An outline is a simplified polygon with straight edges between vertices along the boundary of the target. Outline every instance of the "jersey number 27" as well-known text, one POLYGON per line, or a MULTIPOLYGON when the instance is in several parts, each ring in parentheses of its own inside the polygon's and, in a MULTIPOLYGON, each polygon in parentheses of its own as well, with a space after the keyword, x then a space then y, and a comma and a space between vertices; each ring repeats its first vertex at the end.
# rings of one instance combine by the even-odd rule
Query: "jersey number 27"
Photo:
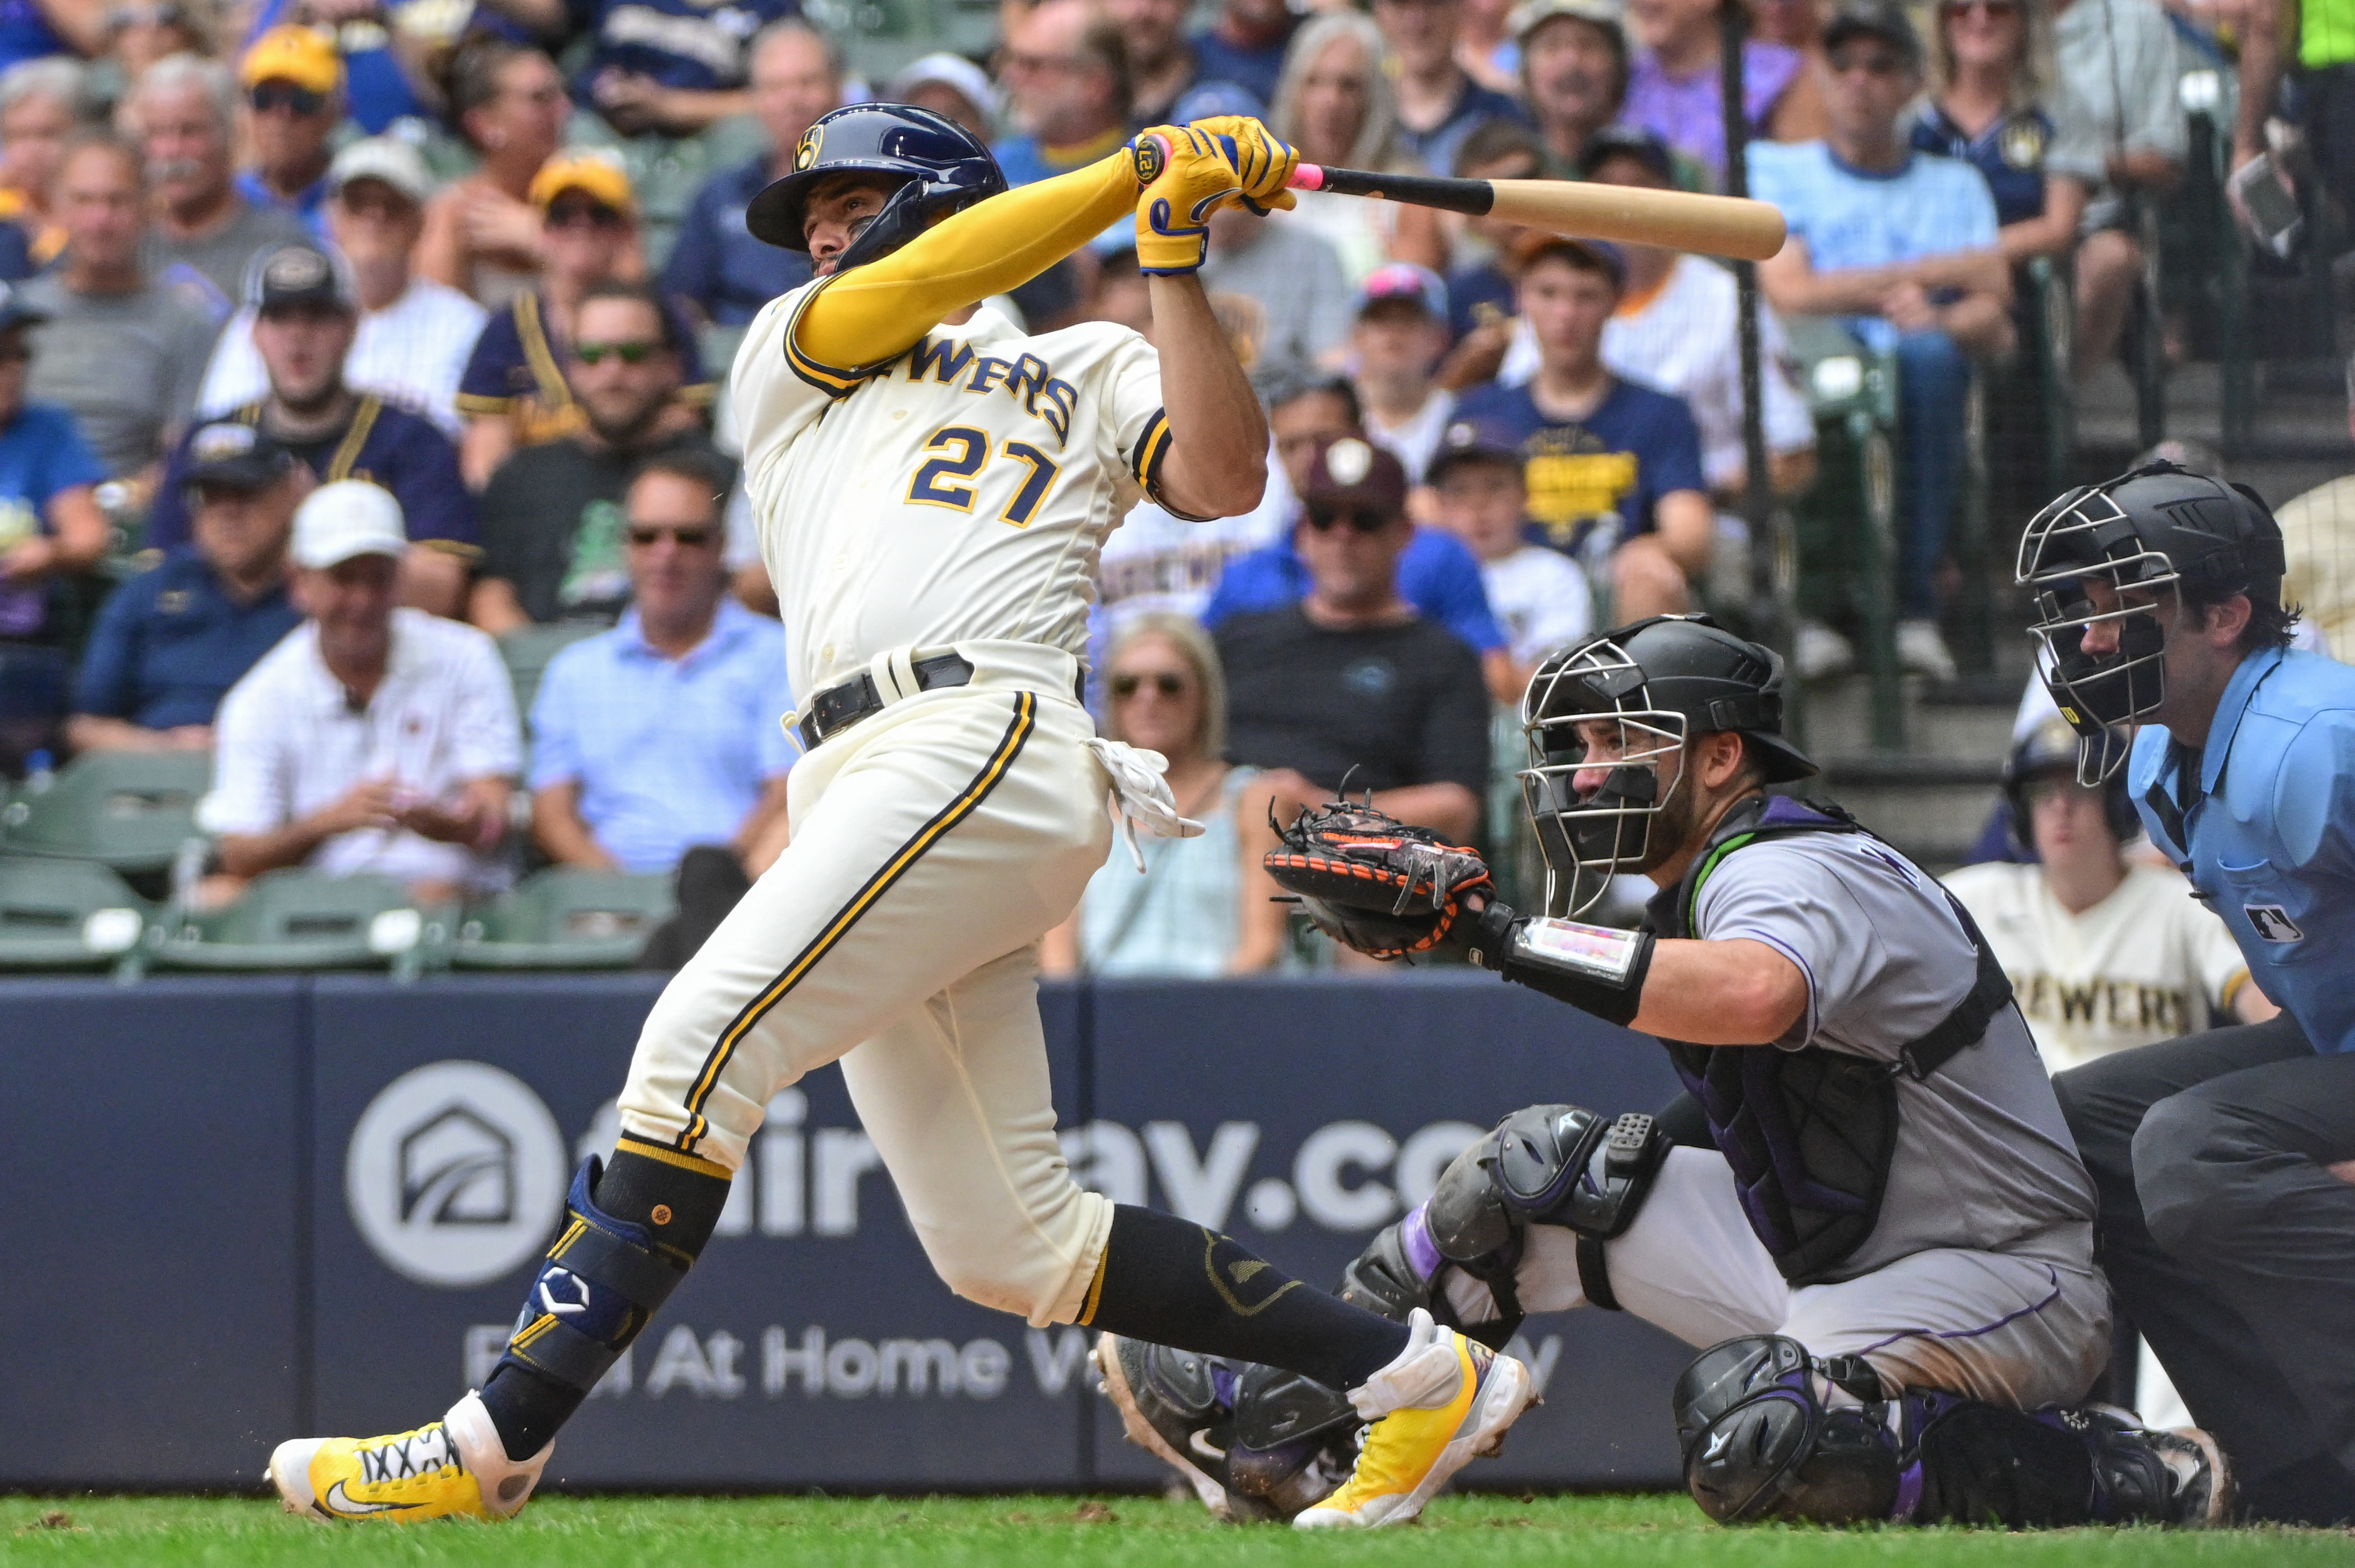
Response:
MULTIPOLYGON (((974 427, 946 426, 931 434, 923 450, 940 454, 920 463, 907 493, 908 502, 969 513, 975 508, 976 486, 958 481, 974 481, 990 459, 992 441, 987 432, 974 427)), ((1031 442, 1009 440, 1002 444, 1001 455, 1026 466, 1027 471, 997 518, 1018 528, 1026 527, 1039 509, 1059 472, 1059 465, 1031 442)))

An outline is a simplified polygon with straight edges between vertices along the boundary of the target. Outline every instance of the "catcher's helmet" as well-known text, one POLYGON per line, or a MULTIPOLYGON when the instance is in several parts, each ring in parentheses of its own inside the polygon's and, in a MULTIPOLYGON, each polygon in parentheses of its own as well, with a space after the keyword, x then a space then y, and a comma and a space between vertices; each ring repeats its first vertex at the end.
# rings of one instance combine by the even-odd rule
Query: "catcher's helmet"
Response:
POLYGON ((2031 520, 2022 535, 2015 577, 2036 595, 2031 630, 2044 644, 2043 675, 2063 715, 2079 737, 2079 778, 2089 784, 2116 773, 2127 752, 2123 726, 2153 713, 2164 700, 2165 633, 2156 604, 2120 604, 2106 612, 2097 610, 2084 585, 2096 578, 2117 589, 2179 590, 2204 603, 2243 591, 2255 600, 2277 600, 2286 559, 2280 529, 2264 502, 2249 488, 2194 473, 2169 462, 2153 462, 2102 483, 2066 492, 2031 520), (2097 657, 2081 650, 2084 628, 2102 620, 2115 622, 2116 652, 2097 657))
MULTIPOLYGON (((2028 788, 2031 780, 2057 774, 2075 776, 2080 747, 2079 736, 2063 719, 2046 718, 2015 743, 2006 759, 2000 785, 2009 810, 2013 842, 2025 853, 2035 853, 2028 788)), ((2115 776, 2100 781, 2106 824, 2113 837, 2122 843, 2134 840, 2140 832, 2140 822, 2122 779, 2115 776)))
POLYGON ((1782 735, 1784 665, 1774 651, 1729 633, 1705 615, 1656 617, 1588 637, 1541 662, 1524 696, 1521 717, 1531 765, 1518 775, 1549 873, 1548 906, 1576 916, 1601 899, 1613 874, 1655 864, 1650 820, 1669 802, 1683 773, 1663 792, 1657 774, 1662 758, 1680 752, 1688 738, 1715 731, 1736 731, 1767 783, 1813 776, 1817 768, 1782 735), (1617 719, 1616 754, 1588 764, 1589 742, 1578 726, 1595 719, 1617 719), (1575 783, 1578 772, 1608 765, 1601 785, 1582 795, 1575 783))
POLYGON ((814 122, 796 145, 794 172, 767 185, 746 207, 746 230, 767 244, 805 252, 804 210, 811 187, 830 175, 861 173, 900 177, 904 182, 835 263, 837 271, 880 259, 906 243, 936 218, 1008 189, 1004 175, 987 147, 964 127, 934 111, 904 104, 864 103, 834 110, 814 122))

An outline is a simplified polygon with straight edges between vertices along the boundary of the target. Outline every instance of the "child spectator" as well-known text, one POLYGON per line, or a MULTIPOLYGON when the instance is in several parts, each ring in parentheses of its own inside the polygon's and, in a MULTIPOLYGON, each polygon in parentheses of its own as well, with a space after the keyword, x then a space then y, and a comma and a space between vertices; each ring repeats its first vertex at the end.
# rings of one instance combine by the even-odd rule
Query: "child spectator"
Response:
POLYGON ((1483 581, 1492 610, 1508 638, 1515 687, 1525 689, 1537 665, 1550 652, 1585 635, 1593 626, 1593 592, 1584 573, 1570 556, 1529 542, 1525 535, 1527 496, 1520 450, 1508 435, 1469 420, 1450 425, 1428 471, 1427 482, 1436 494, 1438 524, 1464 542, 1480 562, 1483 581))
POLYGON ((1683 399, 1614 375, 1601 358, 1601 336, 1624 291, 1625 261, 1615 246, 1532 233, 1516 244, 1518 313, 1529 324, 1540 360, 1537 372, 1524 387, 1492 383, 1467 390, 1457 403, 1460 418, 1484 421, 1516 442, 1523 453, 1532 539, 1577 556, 1590 575, 1611 585, 1615 622, 1680 610, 1691 602, 1688 583, 1709 567, 1716 530, 1701 466, 1699 428, 1683 399))
POLYGON ((1359 289, 1351 344, 1357 367, 1355 384, 1363 415, 1365 434, 1400 458, 1412 485, 1423 483, 1425 469, 1454 411, 1454 396, 1433 384, 1433 372, 1447 346, 1445 283, 1433 272, 1408 262, 1393 262, 1375 270, 1359 289))
POLYGON ((1461 0, 1373 0, 1372 16, 1396 63, 1394 83, 1402 145, 1431 175, 1447 174, 1458 145, 1479 124, 1493 118, 1527 122, 1527 114, 1515 100, 1473 80, 1455 57, 1461 0))

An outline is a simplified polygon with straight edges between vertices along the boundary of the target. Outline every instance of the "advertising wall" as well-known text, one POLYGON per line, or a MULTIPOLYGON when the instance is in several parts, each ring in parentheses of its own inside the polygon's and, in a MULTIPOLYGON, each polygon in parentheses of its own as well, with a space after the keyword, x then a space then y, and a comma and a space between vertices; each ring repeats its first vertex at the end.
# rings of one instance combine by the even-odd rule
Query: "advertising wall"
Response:
MULTIPOLYGON (((0 1383, 0 1486, 250 1486, 281 1436, 399 1430, 436 1414, 495 1361, 580 1156, 613 1144, 613 1099, 657 978, 537 976, 394 985, 374 979, 13 984, 0 1048, 0 1174, 12 1196, 0 1227, 18 1362, 0 1383)), ((704 1261, 564 1433, 550 1476, 573 1487, 983 1489, 1129 1484, 1157 1478, 1088 1383, 1085 1330, 1038 1329, 955 1298, 934 1278, 832 1068, 777 1094, 704 1261)), ((1123 1202, 1146 1202, 1231 1233, 1290 1271, 1327 1285, 1372 1233, 1425 1194, 1449 1159, 1502 1113, 1541 1099, 1653 1109, 1675 1089, 1656 1045, 1481 976, 1427 975, 1390 981, 1092 982, 1041 994, 1064 1147, 1082 1180, 1123 1202)), ((1624 1316, 1587 1312, 1531 1320, 1519 1345, 1548 1396, 1476 1480, 1511 1486, 1643 1486, 1674 1480, 1667 1390, 1689 1351, 1624 1316)))

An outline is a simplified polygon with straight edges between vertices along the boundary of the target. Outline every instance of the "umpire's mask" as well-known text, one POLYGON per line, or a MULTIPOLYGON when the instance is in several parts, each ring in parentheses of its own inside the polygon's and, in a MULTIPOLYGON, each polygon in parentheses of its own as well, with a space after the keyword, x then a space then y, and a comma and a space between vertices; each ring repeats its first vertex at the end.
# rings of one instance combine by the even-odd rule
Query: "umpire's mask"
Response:
POLYGON ((1682 768, 1664 778, 1665 759, 1680 755, 1689 737, 1719 729, 1742 732, 1749 755, 1769 783, 1807 777, 1816 768, 1781 736, 1783 664, 1772 652, 1725 631, 1704 615, 1656 617, 1593 636, 1552 654, 1540 664, 1523 698, 1521 719, 1531 764, 1518 774, 1541 854, 1548 863, 1547 911, 1574 918, 1601 901, 1614 874, 1648 871, 1678 847, 1654 842, 1653 821, 1686 789, 1682 768))
POLYGON ((2020 542, 2015 579, 2036 596, 2030 630, 2044 645, 2039 669, 2065 720, 2079 736, 2078 777, 2089 788, 2115 775, 2126 759, 2133 725, 2154 713, 2165 699, 2167 628, 2160 610, 2170 592, 2191 602, 2211 602, 2237 591, 2277 600, 2285 557, 2279 528, 2254 492, 2161 462, 2060 496, 2028 524, 2020 542), (2114 628, 2117 647, 2108 653, 2089 653, 2082 646, 2085 631, 2097 624, 2114 628), (2115 592, 2097 602, 2088 584, 2100 583, 2115 592))

